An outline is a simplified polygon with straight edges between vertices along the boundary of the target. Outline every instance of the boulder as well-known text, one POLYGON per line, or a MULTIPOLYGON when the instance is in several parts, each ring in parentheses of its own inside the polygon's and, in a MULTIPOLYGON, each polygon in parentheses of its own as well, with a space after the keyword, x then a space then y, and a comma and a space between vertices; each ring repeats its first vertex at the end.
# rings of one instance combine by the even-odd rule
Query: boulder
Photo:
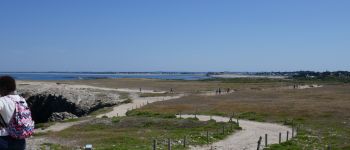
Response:
POLYGON ((79 118, 75 115, 67 112, 55 112, 49 117, 49 121, 53 122, 57 121, 61 121, 65 120, 79 118))
POLYGON ((37 123, 41 123, 45 122, 50 121, 49 119, 54 113, 61 112, 67 112, 74 115, 79 117, 84 116, 88 114, 93 111, 97 110, 101 108, 116 105, 121 103, 122 99, 119 98, 119 94, 117 90, 96 87, 83 85, 74 85, 59 83, 59 84, 51 82, 34 82, 18 81, 18 86, 17 92, 26 98, 28 104, 32 112, 33 120, 37 123))

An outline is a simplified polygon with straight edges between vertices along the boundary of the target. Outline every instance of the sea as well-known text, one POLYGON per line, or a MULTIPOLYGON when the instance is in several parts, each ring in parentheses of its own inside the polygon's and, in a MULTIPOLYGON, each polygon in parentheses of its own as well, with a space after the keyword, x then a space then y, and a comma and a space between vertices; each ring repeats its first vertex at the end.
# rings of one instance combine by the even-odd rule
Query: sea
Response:
POLYGON ((164 72, 156 73, 152 72, 148 73, 136 73, 132 72, 124 73, 112 73, 90 72, 0 72, 0 76, 5 75, 9 75, 13 77, 17 80, 78 80, 101 79, 106 79, 129 78, 142 78, 151 79, 174 80, 199 80, 211 78, 212 77, 207 76, 207 74, 203 72, 190 73, 176 72, 164 72))

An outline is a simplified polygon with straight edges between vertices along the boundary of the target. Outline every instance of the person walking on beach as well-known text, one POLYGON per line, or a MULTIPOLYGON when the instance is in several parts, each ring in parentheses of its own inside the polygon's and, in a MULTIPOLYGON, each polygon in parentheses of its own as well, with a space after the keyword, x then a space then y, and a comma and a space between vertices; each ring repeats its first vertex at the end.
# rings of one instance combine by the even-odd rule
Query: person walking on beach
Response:
POLYGON ((16 85, 15 81, 12 77, 8 76, 1 76, 0 79, 0 138, 0 150, 25 150, 26 144, 25 138, 29 137, 33 134, 34 128, 34 123, 31 118, 31 114, 26 102, 23 98, 16 93, 16 85))
POLYGON ((220 87, 218 93, 219 91, 219 96, 221 93, 221 89, 220 87))

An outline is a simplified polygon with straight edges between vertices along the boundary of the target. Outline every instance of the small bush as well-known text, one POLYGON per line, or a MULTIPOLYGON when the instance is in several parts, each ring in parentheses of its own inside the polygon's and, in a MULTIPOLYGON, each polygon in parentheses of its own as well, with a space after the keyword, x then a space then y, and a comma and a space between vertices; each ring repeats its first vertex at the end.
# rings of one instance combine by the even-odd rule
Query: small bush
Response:
POLYGON ((133 102, 132 99, 129 98, 121 102, 123 104, 132 103, 133 102))
POLYGON ((114 117, 116 116, 112 117, 112 123, 119 123, 121 119, 120 117, 114 117))
POLYGON ((129 111, 125 114, 128 116, 138 116, 149 117, 164 118, 176 118, 176 115, 175 114, 163 113, 159 113, 144 111, 132 110, 130 111, 129 111))

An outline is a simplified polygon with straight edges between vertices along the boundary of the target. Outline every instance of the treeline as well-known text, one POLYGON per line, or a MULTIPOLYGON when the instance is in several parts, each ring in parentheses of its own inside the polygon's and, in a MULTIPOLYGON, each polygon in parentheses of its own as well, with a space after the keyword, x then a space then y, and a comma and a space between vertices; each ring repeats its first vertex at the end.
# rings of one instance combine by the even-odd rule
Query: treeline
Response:
POLYGON ((350 76, 350 72, 346 71, 342 71, 328 72, 330 71, 322 72, 305 71, 300 71, 299 73, 298 71, 296 75, 293 75, 293 77, 297 77, 310 78, 325 78, 329 77, 342 78, 349 78, 350 76))

